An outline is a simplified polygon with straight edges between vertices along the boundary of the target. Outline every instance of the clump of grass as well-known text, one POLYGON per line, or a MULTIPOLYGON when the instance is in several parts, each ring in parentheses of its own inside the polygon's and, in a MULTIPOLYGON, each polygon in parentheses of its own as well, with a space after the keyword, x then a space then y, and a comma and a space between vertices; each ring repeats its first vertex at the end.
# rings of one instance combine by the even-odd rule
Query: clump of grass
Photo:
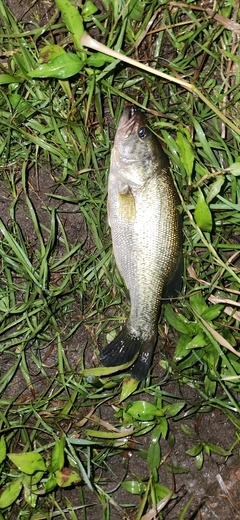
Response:
MULTIPOLYGON (((163 510, 170 501, 177 498, 176 489, 163 485, 162 468, 165 462, 160 443, 166 438, 172 451, 171 423, 177 420, 191 440, 191 431, 183 424, 184 418, 216 409, 223 411, 236 430, 237 440, 228 449, 200 439, 187 451, 200 470, 204 462, 204 453, 230 457, 239 442, 239 323, 239 126, 239 80, 236 42, 239 29, 233 2, 224 3, 212 13, 194 3, 177 5, 166 2, 102 2, 102 12, 91 1, 78 8, 65 1, 56 0, 59 11, 42 28, 35 23, 18 21, 4 4, 0 2, 1 33, 0 96, 0 180, 3 211, 1 221, 0 346, 3 363, 1 375, 0 453, 1 471, 0 518, 11 518, 20 499, 22 517, 31 518, 87 518, 93 503, 102 509, 103 518, 111 518, 112 509, 135 519, 163 518, 163 510), (114 265, 106 213, 107 181, 111 143, 125 101, 136 104, 152 115, 152 129, 164 139, 181 199, 185 238, 184 250, 185 262, 184 288, 179 302, 164 306, 164 320, 178 334, 174 356, 161 359, 162 381, 150 377, 142 384, 106 369, 90 367, 97 362, 98 345, 124 320, 123 286, 114 265), (119 504, 105 478, 111 476, 111 462, 117 453, 119 461, 126 450, 137 453, 145 465, 145 476, 136 472, 126 479, 129 464, 116 485, 129 492, 129 504, 119 504), (200 398, 196 404, 167 391, 167 383, 174 380, 195 390, 200 398), (106 44, 93 53, 81 46, 84 30, 106 44), (59 500, 59 490, 73 486, 79 491, 78 503, 75 507, 69 498, 59 500), (70 239, 69 227, 77 218, 80 232, 70 239), (141 437, 147 438, 147 450, 136 447, 141 437), (72 343, 77 353, 72 361, 67 355, 72 343), (126 67, 126 55, 136 60, 126 67), (115 60, 108 48, 120 52, 115 60), (31 222, 29 237, 26 222, 31 222), (140 67, 147 62, 152 69, 140 67)), ((169 464, 168 469, 171 473, 185 472, 186 468, 169 464)))

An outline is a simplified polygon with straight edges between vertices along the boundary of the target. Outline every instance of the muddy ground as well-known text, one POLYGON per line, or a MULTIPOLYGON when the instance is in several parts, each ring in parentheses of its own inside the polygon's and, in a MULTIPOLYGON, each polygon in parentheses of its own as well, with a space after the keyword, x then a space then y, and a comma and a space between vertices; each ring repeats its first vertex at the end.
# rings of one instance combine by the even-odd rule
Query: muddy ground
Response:
MULTIPOLYGON (((240 518, 240 464, 236 449, 234 456, 226 460, 218 455, 205 455, 202 470, 196 470, 194 458, 186 455, 187 451, 200 440, 221 446, 227 450, 236 440, 234 427, 220 411, 216 410, 208 413, 198 414, 191 418, 187 418, 177 422, 171 421, 171 432, 175 437, 175 444, 170 449, 169 442, 161 440, 162 459, 166 458, 168 465, 183 466, 187 473, 172 475, 164 463, 159 470, 159 481, 164 485, 177 491, 178 498, 168 504, 163 513, 166 520, 175 520, 190 497, 195 496, 185 518, 189 520, 197 519, 208 520, 224 520, 229 519, 236 520, 240 518), (194 439, 185 435, 181 429, 182 424, 190 426, 195 434, 194 439)), ((59 207, 58 203, 49 197, 48 193, 54 189, 54 181, 50 171, 46 169, 40 172, 38 179, 34 176, 34 171, 29 177, 29 195, 41 222, 48 226, 49 214, 43 207, 59 207)), ((143 477, 146 470, 146 464, 133 451, 122 457, 118 455, 109 460, 109 470, 105 469, 105 477, 108 481, 105 491, 111 491, 126 473, 126 480, 132 479, 135 472, 143 477)), ((61 220, 70 243, 75 243, 76 238, 81 241, 86 231, 81 214, 76 211, 76 206, 65 202, 60 209, 61 220)), ((51 3, 13 0, 8 0, 7 4, 19 19, 30 19, 33 13, 37 12, 43 24, 51 16, 52 8, 51 3)), ((111 520, 133 519, 139 497, 128 494, 120 485, 112 495, 113 499, 119 504, 132 504, 132 508, 128 508, 124 516, 113 505, 111 520)), ((75 371, 79 361, 79 346, 92 342, 84 324, 77 331, 70 344, 65 344, 66 354, 70 365, 75 371)), ((23 234, 33 247, 36 239, 28 217, 28 208, 22 195, 19 200, 16 217, 23 234)), ((189 402, 196 403, 201 397, 189 386, 180 387, 178 383, 166 381, 162 387, 165 391, 175 395, 183 394, 183 398, 189 402)), ((11 385, 6 391, 5 395, 18 399, 27 394, 26 383, 18 371, 11 385)), ((57 347, 50 350, 48 346, 41 350, 41 359, 46 365, 49 375, 54 374, 57 356, 57 347)), ((0 216, 9 225, 9 198, 6 188, 0 178, 0 216)), ((88 492, 85 496, 85 500, 89 505, 87 512, 87 520, 98 520, 100 515, 99 508, 95 496, 88 492)), ((36 366, 32 365, 30 369, 36 394, 40 395, 46 383, 43 376, 39 376, 36 366)), ((64 497, 68 498, 74 506, 79 506, 79 489, 65 490, 59 492, 59 501, 64 502, 64 497)), ((4 372, 11 366, 12 358, 4 355, 0 363, 4 372)), ((112 421, 113 415, 111 407, 106 405, 104 419, 112 421)), ((138 438, 138 447, 147 448, 149 437, 138 438)), ((158 352, 155 357, 156 365, 155 375, 161 380, 163 376, 157 362, 159 358, 158 352)), ((87 364, 91 365, 91 354, 87 352, 87 364)), ((82 511, 76 511, 77 518, 83 519, 82 511)), ((175 350, 171 349, 166 355, 171 356, 175 350)), ((73 312, 69 318, 73 322, 75 318, 73 312)), ((76 317, 78 314, 78 302, 76 302, 76 317)), ((64 188, 61 187, 59 193, 64 194, 64 188)))

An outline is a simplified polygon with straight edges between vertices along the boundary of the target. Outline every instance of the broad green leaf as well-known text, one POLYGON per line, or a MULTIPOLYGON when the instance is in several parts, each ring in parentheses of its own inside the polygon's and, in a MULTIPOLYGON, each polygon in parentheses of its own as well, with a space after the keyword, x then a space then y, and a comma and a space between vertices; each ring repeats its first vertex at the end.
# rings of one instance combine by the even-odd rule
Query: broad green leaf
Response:
POLYGON ((1 436, 0 441, 0 464, 5 460, 6 456, 6 444, 5 440, 3 436, 1 436))
POLYGON ((140 449, 138 451, 138 455, 141 459, 146 460, 147 460, 147 458, 148 450, 140 449))
POLYGON ((154 444, 158 443, 162 432, 162 428, 160 424, 158 424, 154 429, 152 432, 151 437, 151 443, 154 444))
POLYGON ((135 430, 134 433, 134 437, 141 436, 142 436, 146 434, 151 431, 154 427, 155 426, 155 422, 147 421, 145 421, 141 423, 141 427, 138 432, 138 430, 135 430))
POLYGON ((203 444, 201 443, 199 443, 192 448, 186 451, 186 455, 187 454, 194 457, 200 454, 203 448, 203 444))
POLYGON ((132 417, 135 419, 143 421, 148 421, 153 420, 156 415, 158 410, 156 406, 146 401, 136 401, 128 408, 127 413, 132 417))
POLYGON ((110 63, 114 61, 113 57, 112 59, 111 57, 99 52, 96 52, 87 58, 86 63, 87 66, 90 67, 95 67, 97 68, 102 66, 106 63, 110 63))
POLYGON ((109 432, 97 430, 86 429, 85 434, 91 437, 95 437, 99 438, 112 440, 119 439, 123 439, 124 443, 128 440, 129 434, 130 436, 133 432, 133 431, 130 427, 129 432, 127 429, 123 431, 115 432, 109 432))
MULTIPOLYGON (((206 395, 210 397, 214 396, 216 391, 217 382, 214 380, 210 378, 206 375, 204 379, 204 384, 206 395)), ((208 356, 207 357, 208 359, 208 356)))
POLYGON ((154 483, 154 489, 156 497, 156 502, 158 502, 164 498, 168 495, 169 495, 170 490, 164 486, 158 483, 154 483))
POLYGON ((138 0, 130 0, 130 2, 128 12, 131 19, 138 21, 142 21, 142 19, 144 11, 144 3, 138 0))
POLYGON ((207 232, 211 232, 212 228, 212 217, 211 212, 204 198, 204 196, 201 190, 199 189, 198 197, 197 202, 194 213, 194 217, 197 224, 200 228, 203 231, 207 232))
POLYGON ((186 468, 181 466, 175 466, 167 464, 166 465, 166 469, 172 473, 175 474, 185 474, 189 472, 190 471, 186 468))
POLYGON ((193 438, 196 438, 196 434, 197 435, 195 431, 187 425, 186 424, 182 424, 181 423, 180 428, 184 433, 186 435, 193 438))
POLYGON ((206 203, 209 204, 219 193, 223 184, 224 184, 225 179, 223 175, 219 175, 215 181, 211 184, 206 198, 206 203))
POLYGON ((37 501, 38 497, 37 490, 37 486, 35 485, 27 486, 25 483, 24 486, 24 498, 29 505, 33 508, 37 507, 36 506, 37 501))
POLYGON ((132 480, 132 481, 121 482, 123 483, 121 484, 124 489, 132 494, 138 495, 142 495, 145 491, 146 487, 144 483, 132 480))
POLYGON ((184 357, 189 356, 189 350, 187 347, 190 342, 191 342, 192 338, 192 336, 188 335, 182 335, 179 339, 177 343, 176 350, 175 349, 174 359, 175 361, 179 361, 183 359, 184 357))
POLYGON ((207 310, 208 310, 208 306, 203 296, 202 292, 199 291, 190 296, 189 300, 191 305, 198 313, 202 315, 203 312, 207 310))
POLYGON ((82 48, 80 44, 80 39, 84 31, 83 23, 82 18, 77 7, 69 0, 56 0, 56 4, 61 13, 62 18, 69 31, 72 33, 74 44, 76 49, 81 51, 82 57, 85 53, 82 48))
POLYGON ((168 427, 169 428, 167 419, 165 417, 161 417, 159 421, 159 425, 158 426, 162 436, 166 439, 168 431, 168 427))
POLYGON ((71 486, 72 484, 76 484, 80 482, 81 478, 79 474, 73 470, 72 470, 68 468, 64 468, 61 470, 57 470, 55 473, 56 482, 59 486, 64 488, 67 487, 71 486))
POLYGON ((194 160, 194 156, 192 147, 190 143, 190 134, 184 128, 184 134, 182 130, 177 132, 177 137, 176 142, 178 146, 180 155, 181 156, 181 160, 186 170, 188 176, 189 182, 190 183, 193 168, 194 160))
POLYGON ((207 321, 211 321, 216 318, 220 315, 223 309, 223 305, 219 304, 215 304, 213 305, 208 307, 202 314, 202 318, 203 318, 207 321))
POLYGON ((91 21, 91 19, 92 15, 98 11, 98 8, 89 0, 87 0, 83 5, 81 14, 84 21, 91 21))
POLYGON ((204 460, 204 455, 202 450, 195 458, 195 465, 198 470, 200 470, 202 467, 204 460))
POLYGON ((52 44, 48 44, 41 48, 39 54, 41 61, 46 62, 48 62, 54 59, 58 56, 65 54, 65 50, 59 45, 52 44))
POLYGON ((42 478, 44 474, 44 472, 42 471, 38 471, 33 475, 24 475, 22 478, 22 482, 25 486, 25 484, 28 486, 34 485, 38 483, 39 483, 42 478))
POLYGON ((218 380, 219 376, 220 375, 216 374, 215 370, 219 362, 219 353, 217 349, 213 349, 211 343, 209 343, 207 347, 204 351, 203 359, 206 359, 208 363, 208 370, 209 368, 207 375, 205 376, 211 378, 213 381, 218 380))
POLYGON ((39 453, 35 452, 28 452, 19 454, 18 453, 8 454, 8 456, 13 463, 17 466, 19 470, 26 474, 31 475, 35 473, 37 471, 42 471, 46 470, 46 466, 45 462, 43 458, 39 453))
POLYGON ((119 403, 120 403, 128 398, 137 388, 140 382, 133 378, 125 378, 123 381, 122 386, 121 397, 120 395, 119 403))
POLYGON ((68 78, 78 73, 82 69, 84 64, 82 60, 75 54, 71 53, 65 53, 58 56, 49 62, 38 66, 35 70, 29 72, 28 75, 34 78, 41 78, 48 77, 57 78, 63 80, 68 78))
POLYGON ((125 370, 131 366, 138 356, 138 352, 131 361, 118 366, 107 367, 103 367, 101 366, 96 368, 88 369, 84 369, 80 371, 80 373, 83 377, 96 376, 100 377, 101 376, 107 376, 120 371, 125 370))
POLYGON ((209 456, 210 452, 212 452, 224 457, 228 457, 231 456, 232 452, 232 450, 226 450, 224 449, 219 446, 209 443, 205 445, 205 449, 209 456))
POLYGON ((188 334, 189 330, 188 329, 188 323, 186 319, 181 314, 177 313, 174 312, 171 305, 169 304, 168 303, 165 307, 164 315, 169 324, 179 332, 180 332, 184 334, 188 334))
POLYGON ((64 454, 65 442, 65 438, 63 435, 60 440, 56 441, 54 449, 52 453, 51 462, 49 470, 54 473, 56 470, 60 470, 63 468, 64 464, 65 457, 64 454))
POLYGON ((240 162, 236 162, 229 166, 229 168, 231 172, 234 176, 236 176, 240 175, 240 162))
POLYGON ((49 520, 49 517, 46 516, 46 512, 44 512, 38 505, 38 512, 32 513, 31 520, 49 520))
POLYGON ((24 78, 19 76, 15 76, 8 74, 0 74, 0 85, 9 84, 14 84, 22 83, 24 80, 24 78))
POLYGON ((6 486, 5 490, 1 493, 0 498, 0 507, 1 509, 6 508, 15 502, 15 501, 19 495, 22 488, 22 481, 21 477, 15 479, 9 484, 6 486))
POLYGON ((175 446, 176 440, 175 436, 174 434, 170 432, 169 436, 168 437, 168 443, 171 449, 175 446))
POLYGON ((24 99, 20 94, 14 93, 9 96, 9 101, 11 105, 14 109, 18 108, 18 110, 23 110, 27 108, 30 108, 31 104, 24 99))
POLYGON ((165 406, 164 409, 165 411, 166 409, 166 415, 168 418, 173 417, 174 417, 184 408, 185 404, 184 402, 180 402, 172 404, 165 406))
POLYGON ((160 446, 159 442, 155 442, 157 443, 151 443, 148 450, 148 455, 147 459, 149 471, 153 474, 154 470, 158 470, 160 463, 160 446))
POLYGON ((57 485, 56 479, 55 476, 56 475, 50 474, 49 478, 44 482, 44 488, 46 493, 48 493, 54 490, 57 485))
POLYGON ((207 340, 206 336, 202 333, 198 334, 186 345, 186 350, 190 350, 191 349, 203 347, 207 344, 207 340))

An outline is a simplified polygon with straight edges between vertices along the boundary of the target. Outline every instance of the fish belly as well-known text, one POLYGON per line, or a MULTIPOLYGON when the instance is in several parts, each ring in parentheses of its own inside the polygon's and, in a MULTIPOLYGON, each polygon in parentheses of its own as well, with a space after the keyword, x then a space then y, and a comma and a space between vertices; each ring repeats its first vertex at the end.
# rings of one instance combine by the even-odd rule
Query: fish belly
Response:
POLYGON ((131 304, 131 310, 128 322, 131 331, 143 339, 150 337, 156 327, 161 297, 164 287, 170 278, 177 260, 176 228, 178 217, 176 208, 173 209, 173 199, 170 191, 163 191, 163 187, 157 177, 152 177, 140 188, 133 188, 123 194, 114 184, 109 186, 109 192, 112 198, 109 202, 109 219, 112 234, 113 250, 117 266, 129 291, 131 304))

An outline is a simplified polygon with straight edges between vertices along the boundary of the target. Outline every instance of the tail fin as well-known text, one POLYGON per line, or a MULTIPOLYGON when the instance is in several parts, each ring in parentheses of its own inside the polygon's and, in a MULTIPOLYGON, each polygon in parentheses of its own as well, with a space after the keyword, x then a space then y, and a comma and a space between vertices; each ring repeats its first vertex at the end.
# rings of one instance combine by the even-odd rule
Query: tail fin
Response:
POLYGON ((156 339, 152 340, 152 339, 144 342, 142 341, 139 355, 132 366, 128 369, 131 374, 135 379, 142 380, 146 378, 149 370, 151 366, 153 354, 156 343, 156 339))
POLYGON ((100 360, 102 364, 109 367, 112 366, 117 366, 131 361, 137 353, 139 354, 133 365, 128 370, 135 379, 142 380, 146 377, 151 364, 153 352, 156 342, 156 337, 146 341, 144 341, 130 334, 126 324, 125 324, 120 332, 112 342, 108 344, 100 355, 100 360))

